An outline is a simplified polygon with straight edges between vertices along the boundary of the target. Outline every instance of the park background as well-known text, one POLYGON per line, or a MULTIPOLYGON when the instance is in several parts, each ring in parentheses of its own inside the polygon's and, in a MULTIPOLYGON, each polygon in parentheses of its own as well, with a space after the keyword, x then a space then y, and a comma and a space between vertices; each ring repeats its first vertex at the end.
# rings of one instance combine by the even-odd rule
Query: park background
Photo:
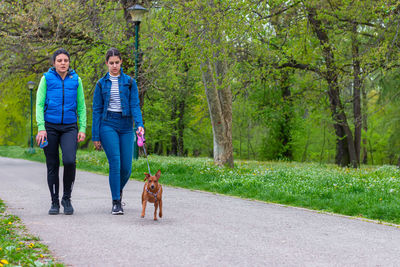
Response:
MULTIPOLYGON (((277 160, 304 162, 333 163, 343 166, 398 164, 400 135, 398 119, 399 110, 399 41, 400 5, 398 1, 354 1, 344 0, 304 1, 294 0, 256 1, 252 0, 230 1, 186 1, 170 0, 160 1, 42 0, 26 1, 1 1, 0 40, 1 49, 0 58, 0 145, 30 146, 30 98, 27 81, 36 82, 33 95, 43 73, 51 66, 49 56, 59 47, 65 47, 71 54, 71 65, 83 80, 88 116, 87 139, 79 148, 91 149, 92 98, 96 81, 106 73, 104 55, 109 47, 116 47, 123 52, 124 73, 135 76, 135 59, 138 55, 138 82, 149 153, 161 155, 214 157, 214 161, 219 165, 233 166, 234 159, 277 160), (149 10, 140 24, 139 53, 135 53, 135 27, 128 10, 133 4, 140 4, 149 10)), ((37 129, 34 121, 34 136, 37 129)))
MULTIPOLYGON (((35 112, 35 97, 37 86, 43 74, 51 67, 50 55, 61 46, 71 53, 71 68, 75 69, 83 81, 88 116, 87 137, 77 152, 77 168, 108 175, 108 163, 104 153, 94 151, 91 139, 92 99, 96 82, 107 72, 104 55, 111 46, 122 51, 124 72, 137 79, 146 132, 149 166, 142 156, 133 164, 132 178, 143 181, 143 171, 162 169, 162 184, 324 211, 399 225, 400 221, 400 170, 396 165, 400 165, 399 82, 400 2, 387 0, 187 0, 134 1, 74 0, 1 0, 0 6, 0 156, 20 158, 45 162, 42 149, 29 150, 32 138, 38 131, 34 120, 31 135, 31 114, 35 112), (148 10, 140 24, 132 20, 129 10, 138 3, 148 10), (36 83, 32 91, 28 90, 29 81, 36 83), (34 107, 31 113, 31 93, 34 107)), ((0 249, 0 258, 16 265, 30 264, 42 258, 46 250, 33 249, 25 237, 18 237, 18 217, 5 214, 5 204, 0 199, 0 248, 13 247, 22 251, 0 249)))

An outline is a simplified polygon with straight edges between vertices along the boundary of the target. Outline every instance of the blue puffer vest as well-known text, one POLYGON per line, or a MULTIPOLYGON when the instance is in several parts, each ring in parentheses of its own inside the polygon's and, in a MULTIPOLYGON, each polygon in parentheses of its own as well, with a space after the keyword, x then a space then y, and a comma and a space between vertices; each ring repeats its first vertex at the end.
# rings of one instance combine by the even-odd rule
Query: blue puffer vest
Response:
POLYGON ((62 80, 61 76, 57 73, 54 67, 44 74, 46 80, 47 88, 46 99, 44 109, 44 117, 45 121, 52 123, 59 124, 71 124, 77 122, 77 90, 79 83, 78 76, 74 70, 69 70, 64 80, 62 80))

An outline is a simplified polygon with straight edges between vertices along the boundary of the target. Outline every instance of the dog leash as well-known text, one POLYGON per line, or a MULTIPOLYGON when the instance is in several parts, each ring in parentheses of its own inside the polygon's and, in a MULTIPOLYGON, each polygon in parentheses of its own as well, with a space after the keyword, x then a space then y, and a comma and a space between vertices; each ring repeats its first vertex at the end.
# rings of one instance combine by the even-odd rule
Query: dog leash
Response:
POLYGON ((147 160, 148 169, 150 176, 151 174, 150 168, 149 166, 149 162, 148 160, 146 151, 145 146, 145 142, 144 133, 143 135, 140 131, 137 135, 138 139, 137 138, 137 143, 138 147, 142 147, 145 155, 146 160, 147 160))
MULTIPOLYGON (((148 160, 146 151, 145 146, 145 140, 144 135, 142 135, 139 131, 137 143, 139 147, 143 147, 144 152, 147 162, 149 173, 151 175, 150 167, 149 166, 149 162, 148 160)), ((154 197, 156 203, 158 201, 157 196, 161 189, 161 188, 155 193, 151 192, 148 188, 148 186, 146 186, 146 191, 154 197)))

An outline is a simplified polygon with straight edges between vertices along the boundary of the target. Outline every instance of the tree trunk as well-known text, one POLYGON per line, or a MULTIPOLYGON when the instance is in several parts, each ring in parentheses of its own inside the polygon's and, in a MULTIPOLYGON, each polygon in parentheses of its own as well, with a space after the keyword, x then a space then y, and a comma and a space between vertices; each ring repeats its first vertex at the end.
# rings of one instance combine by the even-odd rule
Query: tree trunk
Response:
POLYGON ((352 30, 352 49, 353 71, 354 80, 353 83, 353 101, 354 123, 355 128, 354 133, 354 143, 356 155, 357 164, 360 165, 361 137, 362 123, 361 100, 361 80, 360 78, 361 72, 359 56, 359 44, 357 40, 357 24, 354 22, 352 30))
POLYGON ((363 143, 363 157, 362 162, 363 164, 367 164, 368 162, 368 153, 367 135, 368 128, 367 121, 368 117, 367 112, 368 107, 367 96, 366 91, 364 87, 362 87, 362 99, 363 109, 362 118, 363 122, 362 123, 364 132, 364 136, 362 141, 363 143))
POLYGON ((251 137, 250 133, 251 125, 251 120, 247 120, 247 159, 250 159, 250 153, 251 137))
POLYGON ((325 145, 326 133, 326 129, 325 120, 323 123, 323 141, 321 149, 320 158, 320 163, 321 165, 322 161, 324 153, 325 145))
MULTIPOLYGON (((126 24, 126 30, 124 31, 125 35, 125 40, 134 40, 134 36, 135 32, 134 24, 131 21, 131 17, 128 11, 128 9, 131 5, 136 4, 135 0, 134 3, 130 3, 133 1, 127 0, 120 0, 124 13, 124 17, 126 24)), ((132 43, 129 43, 125 51, 124 50, 125 54, 124 56, 128 58, 133 55, 135 55, 131 52, 134 51, 134 42, 130 42, 132 43)), ((129 63, 126 59, 124 65, 128 64, 129 63)))
MULTIPOLYGON (((223 83, 227 68, 226 64, 220 60, 215 60, 215 62, 211 62, 210 59, 206 59, 204 63, 201 64, 202 77, 208 104, 212 126, 213 134, 213 142, 214 146, 213 149, 214 163, 220 166, 227 166, 232 167, 234 166, 233 157, 232 134, 232 93, 229 85, 223 83)), ((216 54, 214 58, 219 58, 216 54)))
POLYGON ((328 84, 328 93, 334 126, 337 139, 337 147, 336 164, 342 166, 346 166, 350 164, 355 168, 358 166, 357 161, 356 152, 353 139, 353 135, 349 126, 343 105, 340 99, 340 93, 338 81, 338 72, 335 63, 334 55, 329 40, 329 38, 322 25, 322 22, 317 17, 316 10, 313 8, 307 7, 308 17, 312 28, 319 40, 321 45, 325 61, 326 69, 324 76, 328 84))
POLYGON ((177 126, 175 122, 176 120, 177 112, 177 106, 175 96, 172 100, 172 104, 171 117, 170 115, 171 121, 173 121, 174 122, 173 127, 172 125, 173 129, 171 136, 171 147, 169 153, 169 155, 172 155, 177 156, 177 146, 178 148, 177 142, 178 144, 177 137, 177 126))
POLYGON ((373 155, 373 151, 372 147, 371 140, 367 140, 369 145, 369 149, 371 161, 371 164, 374 165, 373 155))
MULTIPOLYGON (((136 0, 120 0, 122 7, 124 11, 124 18, 126 22, 126 26, 125 35, 126 41, 133 40, 135 39, 135 24, 131 22, 131 17, 128 11, 128 8, 136 4, 141 4, 147 6, 151 3, 151 0, 145 1, 140 2, 136 0)), ((138 74, 137 81, 138 92, 140 103, 140 108, 143 110, 145 96, 147 89, 145 85, 146 83, 143 74, 142 76, 143 71, 141 69, 141 63, 143 58, 143 54, 140 50, 140 38, 139 40, 139 44, 138 65, 138 74)), ((135 52, 134 42, 129 42, 124 52, 123 57, 127 59, 130 58, 133 60, 125 60, 124 65, 126 69, 130 68, 134 66, 135 58, 134 60, 135 55, 134 50, 135 52)), ((133 73, 129 75, 134 77, 133 73)), ((139 31, 139 37, 140 35, 140 29, 139 31)))
POLYGON ((310 144, 310 138, 311 132, 310 127, 307 127, 308 131, 307 132, 307 138, 305 146, 302 157, 302 161, 300 162, 305 162, 307 160, 308 148, 310 144))
POLYGON ((178 117, 179 119, 177 125, 178 133, 177 148, 177 152, 178 156, 183 156, 187 153, 185 153, 184 142, 184 137, 185 123, 184 119, 186 106, 186 100, 191 90, 191 88, 189 84, 189 72, 190 68, 188 64, 184 62, 184 74, 185 72, 184 78, 182 83, 181 96, 179 99, 178 106, 178 117))
MULTIPOLYGON (((347 118, 342 104, 340 98, 337 78, 336 74, 333 69, 330 70, 328 70, 328 74, 327 79, 329 88, 328 93, 330 101, 330 105, 333 119, 335 123, 334 122, 334 127, 336 131, 337 141, 337 144, 341 147, 337 148, 340 153, 337 158, 337 164, 341 166, 346 166, 350 164, 355 168, 358 166, 357 161, 356 152, 353 140, 353 135, 347 121, 347 118)), ((333 64, 331 67, 333 68, 333 64)))
POLYGON ((336 150, 335 163, 340 166, 348 166, 350 162, 350 158, 348 150, 348 145, 343 128, 338 124, 336 123, 335 122, 334 127, 336 135, 336 150))
POLYGON ((184 156, 184 143, 183 139, 184 129, 185 127, 183 119, 185 110, 185 99, 179 100, 179 102, 174 98, 172 103, 171 120, 172 121, 174 122, 173 127, 173 131, 171 135, 171 148, 169 153, 170 155, 179 156, 184 156))
MULTIPOLYGON (((286 69, 281 71, 281 75, 279 83, 280 88, 283 101, 282 106, 283 104, 283 120, 279 122, 279 131, 278 135, 282 146, 279 150, 277 156, 284 159, 293 160, 293 153, 291 145, 292 136, 291 135, 291 127, 292 129, 291 121, 293 117, 292 110, 292 103, 290 85, 290 74, 293 72, 286 69)), ((285 39, 287 34, 284 27, 277 18, 271 19, 271 23, 274 27, 275 30, 278 37, 279 38, 285 39)), ((274 8, 273 13, 278 12, 279 8, 274 8)))
MULTIPOLYGON (((163 155, 163 145, 162 141, 156 141, 154 147, 154 153, 158 155, 163 155)), ((148 150, 147 153, 150 153, 148 150)))
POLYGON ((282 157, 291 161, 293 158, 292 148, 290 143, 292 139, 291 136, 291 119, 293 118, 292 109, 292 104, 290 86, 289 75, 288 71, 283 71, 282 76, 281 83, 280 87, 281 87, 284 108, 283 113, 284 119, 280 126, 280 134, 282 142, 282 146, 283 150, 282 153, 282 157))
POLYGON ((178 109, 178 117, 179 119, 177 125, 178 134, 177 137, 177 155, 180 156, 184 156, 184 130, 185 126, 184 122, 185 106, 185 101, 184 99, 180 101, 179 100, 178 109))

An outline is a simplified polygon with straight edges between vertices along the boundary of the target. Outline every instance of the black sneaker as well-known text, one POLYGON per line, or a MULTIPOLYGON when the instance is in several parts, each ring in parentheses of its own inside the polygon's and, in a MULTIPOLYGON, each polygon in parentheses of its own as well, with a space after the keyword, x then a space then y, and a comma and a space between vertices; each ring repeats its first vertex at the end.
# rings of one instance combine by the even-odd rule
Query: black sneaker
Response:
POLYGON ((122 209, 120 200, 113 200, 112 213, 111 211, 112 215, 123 215, 124 213, 123 209, 122 209))
POLYGON ((120 200, 122 212, 123 212, 123 208, 122 207, 126 205, 125 202, 122 201, 123 192, 121 189, 120 194, 120 200))
POLYGON ((121 214, 124 214, 123 206, 125 206, 125 203, 124 202, 120 202, 120 208, 121 214))
POLYGON ((53 201, 51 205, 51 207, 49 211, 48 212, 49 215, 55 215, 59 214, 60 204, 59 206, 59 201, 53 201))
POLYGON ((74 211, 73 207, 72 207, 70 199, 65 199, 63 198, 61 202, 61 203, 64 208, 64 214, 67 215, 72 215, 74 211))

